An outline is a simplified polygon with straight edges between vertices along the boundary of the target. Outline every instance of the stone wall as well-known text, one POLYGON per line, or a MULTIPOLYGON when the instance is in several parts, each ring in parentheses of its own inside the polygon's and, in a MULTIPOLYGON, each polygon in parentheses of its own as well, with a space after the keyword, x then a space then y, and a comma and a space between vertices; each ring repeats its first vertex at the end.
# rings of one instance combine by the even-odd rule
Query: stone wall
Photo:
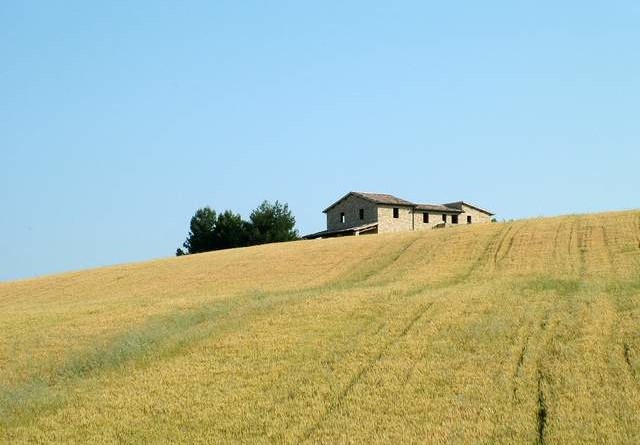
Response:
POLYGON ((342 201, 332 208, 328 210, 326 215, 327 219, 327 230, 336 230, 359 226, 371 223, 376 222, 378 217, 377 207, 374 203, 354 195, 349 195, 342 201), (364 212, 364 218, 361 220, 359 215, 361 208, 364 212), (345 213, 345 222, 341 223, 341 213, 345 213))
POLYGON ((378 233, 385 233, 406 231, 410 231, 414 229, 413 220, 413 207, 385 205, 378 205, 377 214, 378 212, 378 233), (393 209, 398 208, 398 218, 393 218, 393 209))
POLYGON ((486 223, 491 222, 492 216, 478 210, 472 207, 462 204, 461 209, 464 213, 460 214, 459 221, 460 224, 467 224, 467 217, 470 216, 472 224, 479 223, 486 223))
MULTIPOLYGON (((434 211, 416 210, 414 224, 414 230, 423 230, 432 229, 436 225, 441 224, 444 222, 442 218, 443 213, 434 211), (429 213, 429 222, 424 224, 423 220, 423 213, 429 213)), ((447 214, 447 218, 446 222, 448 226, 451 222, 451 214, 447 214)), ((459 220, 462 221, 462 219, 459 220)))
MULTIPOLYGON (((443 223, 442 217, 443 213, 435 211, 429 211, 429 223, 423 223, 423 210, 414 211, 412 207, 375 204, 358 196, 350 195, 328 211, 326 215, 327 219, 327 230, 334 230, 345 229, 378 222, 379 226, 377 232, 382 233, 432 229, 436 225, 443 223), (393 218, 393 208, 398 208, 398 218, 393 218), (341 222, 341 213, 345 214, 345 223, 341 222), (364 212, 362 220, 360 218, 360 209, 364 212)), ((481 211, 462 203, 458 207, 464 212, 458 215, 458 224, 452 224, 452 214, 447 214, 446 226, 467 225, 467 216, 471 216, 471 224, 490 222, 492 217, 481 211)))

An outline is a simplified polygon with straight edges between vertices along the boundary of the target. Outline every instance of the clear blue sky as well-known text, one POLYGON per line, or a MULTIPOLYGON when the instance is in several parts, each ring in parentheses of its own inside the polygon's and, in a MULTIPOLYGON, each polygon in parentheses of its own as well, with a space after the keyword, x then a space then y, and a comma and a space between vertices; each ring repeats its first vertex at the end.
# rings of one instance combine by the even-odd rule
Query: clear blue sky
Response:
POLYGON ((436 203, 462 199, 493 209, 503 219, 640 207, 640 3, 634 1, 452 2, 277 2, 47 1, 9 0, 0 3, 0 280, 5 280, 172 255, 186 236, 189 219, 198 206, 235 210, 245 216, 264 199, 288 201, 303 234, 324 228, 322 209, 349 190, 389 192, 410 200, 436 203))

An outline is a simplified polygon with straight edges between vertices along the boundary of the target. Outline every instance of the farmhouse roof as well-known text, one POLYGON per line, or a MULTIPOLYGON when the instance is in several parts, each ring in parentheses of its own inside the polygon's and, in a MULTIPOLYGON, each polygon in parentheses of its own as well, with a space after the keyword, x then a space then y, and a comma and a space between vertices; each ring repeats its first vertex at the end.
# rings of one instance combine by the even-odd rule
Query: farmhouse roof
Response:
POLYGON ((328 207, 323 211, 325 213, 329 210, 337 205, 349 196, 353 195, 374 203, 376 204, 391 205, 414 207, 415 205, 414 203, 407 201, 389 194, 384 194, 365 192, 349 192, 341 198, 334 203, 328 207))
POLYGON ((487 214, 493 217, 494 213, 463 201, 459 201, 445 204, 417 204, 397 197, 389 194, 385 194, 365 192, 357 192, 351 191, 332 204, 323 211, 324 214, 350 196, 356 196, 375 204, 411 207, 419 211, 429 211, 445 213, 463 213, 462 205, 470 207, 487 214))
POLYGON ((495 214, 487 210, 463 201, 456 201, 458 202, 447 203, 443 205, 451 208, 462 209, 462 205, 464 205, 470 207, 487 214, 491 216, 495 214))

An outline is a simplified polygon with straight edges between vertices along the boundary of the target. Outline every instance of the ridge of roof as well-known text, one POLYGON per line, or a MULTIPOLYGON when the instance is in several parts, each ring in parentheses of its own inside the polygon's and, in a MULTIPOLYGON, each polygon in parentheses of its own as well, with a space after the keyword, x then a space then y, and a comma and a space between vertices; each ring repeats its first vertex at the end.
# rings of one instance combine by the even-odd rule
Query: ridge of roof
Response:
POLYGON ((409 206, 415 206, 416 204, 412 202, 402 199, 390 194, 386 194, 367 192, 350 192, 359 196, 377 203, 384 204, 393 204, 409 206))
POLYGON ((455 208, 460 208, 461 210, 462 205, 465 205, 472 208, 485 213, 491 216, 495 215, 495 214, 483 208, 474 205, 464 201, 457 201, 455 202, 448 203, 442 204, 445 206, 455 208))
POLYGON ((395 196, 388 194, 382 194, 378 193, 366 192, 350 191, 332 204, 323 211, 324 214, 329 210, 334 207, 349 196, 354 195, 366 200, 377 204, 390 205, 408 206, 415 207, 416 204, 412 202, 404 200, 395 196))
POLYGON ((428 210, 441 212, 456 213, 462 213, 462 210, 444 205, 438 204, 417 204, 415 208, 418 210, 428 210))

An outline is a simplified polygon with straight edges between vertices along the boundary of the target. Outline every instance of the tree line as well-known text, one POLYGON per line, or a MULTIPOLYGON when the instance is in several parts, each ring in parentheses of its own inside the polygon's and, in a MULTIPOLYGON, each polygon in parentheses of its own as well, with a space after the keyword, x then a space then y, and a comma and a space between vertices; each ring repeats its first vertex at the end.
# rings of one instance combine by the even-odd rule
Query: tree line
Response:
POLYGON ((295 228, 295 218, 289 209, 288 204, 277 201, 273 203, 265 200, 255 209, 251 213, 248 221, 243 220, 241 216, 230 210, 217 214, 215 210, 207 206, 197 210, 190 221, 190 230, 186 239, 181 248, 176 249, 176 255, 179 256, 217 250, 276 242, 290 241, 299 239, 298 232, 295 228))

